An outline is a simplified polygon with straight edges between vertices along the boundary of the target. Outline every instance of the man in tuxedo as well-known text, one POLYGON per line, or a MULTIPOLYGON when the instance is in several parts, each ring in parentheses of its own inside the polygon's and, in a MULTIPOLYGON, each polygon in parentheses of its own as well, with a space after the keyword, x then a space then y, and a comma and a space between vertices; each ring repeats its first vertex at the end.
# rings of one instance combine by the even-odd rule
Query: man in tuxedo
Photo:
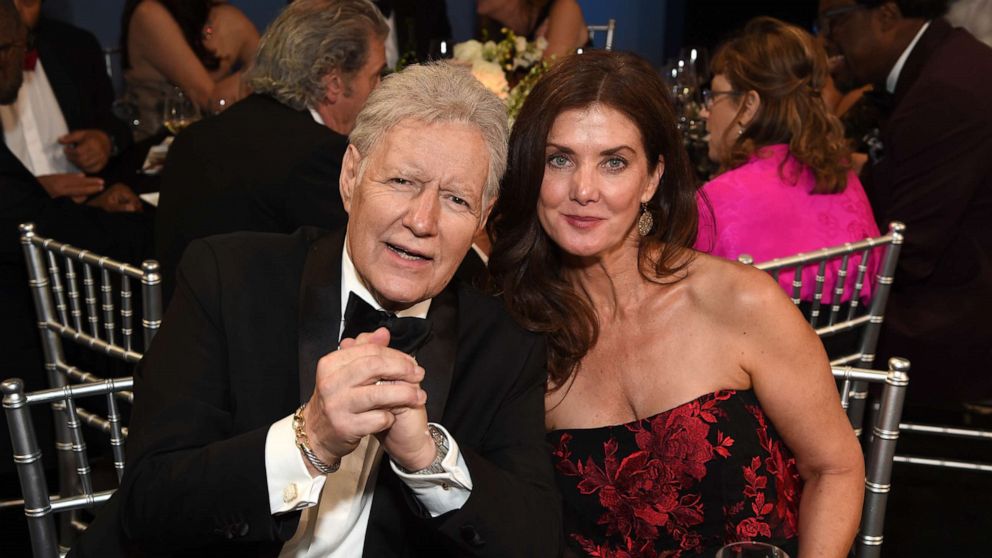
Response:
MULTIPOLYGON (((40 233, 119 259, 134 263, 146 256, 143 247, 150 244, 150 230, 146 230, 138 215, 108 213, 85 205, 78 205, 66 198, 51 198, 32 174, 8 148, 5 143, 0 142, 0 309, 0 338, 4 339, 0 369, 5 377, 20 376, 30 390, 47 388, 38 331, 18 229, 20 223, 35 222, 40 233)), ((0 105, 7 106, 16 99, 23 80, 23 67, 28 35, 11 0, 0 0, 0 105)), ((0 513, 0 524, 11 527, 0 540, 0 555, 19 555, 25 550, 17 547, 18 529, 23 529, 22 540, 27 538, 22 509, 9 509, 0 513)), ((0 437, 0 499, 12 498, 19 494, 8 435, 0 437)), ((34 414, 40 433, 46 432, 44 425, 50 424, 51 413, 45 408, 34 414)), ((5 418, 0 416, 0 430, 6 430, 5 418)))
POLYGON ((162 265, 165 297, 171 295, 176 267, 189 241, 210 235, 244 230, 289 233, 306 224, 334 229, 343 225, 346 219, 337 186, 341 162, 354 121, 367 96, 377 84, 385 63, 384 42, 388 29, 379 11, 367 0, 298 0, 285 9, 263 35, 249 81, 254 92, 216 117, 201 120, 178 136, 171 146, 162 179, 160 202, 156 216, 156 254, 162 265))
POLYGON ((86 533, 75 553, 107 556, 119 553, 100 533, 112 513, 118 517, 125 546, 172 555, 233 556, 558 556, 560 537, 560 511, 543 431, 544 341, 514 324, 500 303, 452 277, 491 210, 505 166, 507 126, 504 106, 468 73, 449 65, 413 66, 384 80, 359 116, 341 168, 340 193, 350 218, 345 230, 332 233, 305 227, 291 235, 238 233, 193 241, 179 266, 175 295, 158 335, 138 368, 124 482, 109 508, 86 533))
MULTIPOLYGON (((3 124, 3 141, 52 197, 69 197, 80 203, 104 190, 103 174, 113 156, 130 144, 130 133, 126 125, 112 114, 113 92, 99 44, 92 34, 71 25, 40 16, 42 0, 14 0, 23 22, 28 28, 28 50, 24 60, 24 80, 15 102, 0 108, 0 120, 3 124)), ((137 211, 141 203, 131 189, 122 184, 113 184, 113 194, 94 198, 93 204, 111 211, 137 211)))
POLYGON ((881 149, 875 161, 866 166, 864 183, 881 229, 894 219, 908 226, 886 314, 876 362, 883 363, 892 355, 907 357, 914 364, 908 399, 917 403, 939 405, 992 398, 992 320, 992 218, 992 50, 961 29, 954 29, 940 17, 946 8, 946 0, 820 0, 820 19, 830 52, 837 55, 834 76, 839 85, 855 86, 870 83, 891 95, 891 111, 881 129, 881 149))

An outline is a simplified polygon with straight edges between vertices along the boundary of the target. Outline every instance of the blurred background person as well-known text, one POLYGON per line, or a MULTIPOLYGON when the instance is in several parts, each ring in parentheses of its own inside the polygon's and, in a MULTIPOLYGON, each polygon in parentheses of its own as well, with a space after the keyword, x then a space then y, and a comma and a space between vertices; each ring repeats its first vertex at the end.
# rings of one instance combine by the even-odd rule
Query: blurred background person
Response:
MULTIPOLYGON (((706 109, 702 112, 709 134, 709 158, 720 164, 722 173, 701 188, 699 235, 694 248, 733 261, 741 254, 750 254, 756 263, 880 235, 862 185, 851 169, 851 152, 838 119, 829 112, 822 96, 829 77, 825 52, 809 33, 776 19, 764 17, 751 20, 739 35, 719 47, 712 61, 712 88, 704 93, 706 109)), ((816 268, 804 269, 802 300, 813 300, 816 268)), ((823 292, 832 293, 840 261, 829 264, 823 292)), ((869 296, 880 261, 874 257, 861 295, 869 296)), ((783 272, 778 279, 785 290, 791 289, 792 272, 783 272)), ((849 274, 844 299, 852 297, 856 274, 849 274)), ((861 257, 854 258, 849 269, 854 269, 861 257)))
POLYGON ((560 58, 572 53, 578 48, 587 46, 589 42, 588 30, 581 8, 576 0, 477 0, 477 13, 483 17, 483 28, 487 30, 491 39, 498 40, 501 36, 500 29, 504 27, 514 32, 517 36, 525 37, 530 41, 543 37, 549 42, 543 54, 546 61, 556 56, 560 58))
MULTIPOLYGON (((135 264, 150 254, 150 233, 141 215, 105 212, 89 206, 77 204, 65 197, 53 198, 4 143, 0 141, 0 309, 0 335, 5 350, 0 354, 0 367, 5 377, 21 377, 29 391, 49 387, 43 363, 39 332, 18 227, 20 223, 35 222, 39 234, 71 242, 75 246, 135 264)), ((11 0, 0 0, 0 106, 5 108, 16 100, 23 80, 25 54, 27 50, 27 32, 11 0)), ((23 508, 0 509, 0 556, 28 556, 28 535, 23 508)), ((20 494, 9 435, 0 436, 0 499, 18 498, 20 494)), ((44 447, 49 449, 52 429, 52 414, 48 408, 39 408, 33 416, 44 447)), ((53 465, 52 452, 46 451, 44 465, 53 465)), ((0 430, 7 431, 6 416, 0 418, 0 430)))
POLYGON ((828 50, 839 58, 832 75, 842 88, 871 84, 889 98, 889 108, 878 137, 878 148, 861 176, 879 226, 896 219, 906 224, 906 239, 900 255, 876 356, 876 363, 895 355, 906 357, 913 363, 913 379, 907 392, 908 414, 918 416, 919 407, 949 412, 961 421, 962 403, 981 402, 992 412, 992 377, 987 368, 992 359, 992 321, 992 233, 992 121, 992 50, 963 29, 953 27, 942 17, 947 7, 947 0, 821 0, 820 17, 828 50))
POLYGON ((629 53, 594 51, 562 59, 534 88, 512 129, 508 172, 489 227, 495 244, 488 266, 511 313, 526 329, 547 335, 549 352, 546 427, 563 499, 566 539, 579 556, 711 555, 728 541, 761 540, 783 547, 792 556, 847 557, 860 517, 864 477, 862 456, 845 415, 821 343, 779 287, 764 272, 693 251, 697 220, 696 189, 664 83, 651 65, 629 53))
POLYGON ((33 174, 52 198, 68 197, 79 203, 86 201, 110 211, 137 211, 142 206, 136 195, 124 184, 115 184, 103 195, 105 183, 103 175, 113 157, 130 144, 130 133, 126 125, 111 113, 114 96, 99 44, 92 34, 79 28, 41 15, 41 0, 15 0, 14 4, 28 30, 23 82, 13 103, 0 108, 0 120, 3 124, 3 141, 24 167, 33 174))
POLYGON ((356 117, 385 69, 384 43, 388 28, 379 11, 367 0, 295 0, 269 28, 260 43, 256 63, 248 75, 253 93, 216 117, 200 121, 178 136, 170 149, 162 179, 160 200, 155 221, 156 254, 161 263, 165 299, 171 295, 174 272, 189 241, 211 235, 239 231, 291 233, 304 224, 337 229, 347 222, 338 187, 341 164, 356 117))
POLYGON ((127 0, 123 11, 120 41, 125 84, 125 98, 130 105, 137 123, 134 132, 135 140, 139 141, 161 132, 164 100, 176 87, 203 112, 216 112, 232 104, 243 96, 242 75, 253 60, 259 37, 254 25, 234 6, 212 0, 127 0))

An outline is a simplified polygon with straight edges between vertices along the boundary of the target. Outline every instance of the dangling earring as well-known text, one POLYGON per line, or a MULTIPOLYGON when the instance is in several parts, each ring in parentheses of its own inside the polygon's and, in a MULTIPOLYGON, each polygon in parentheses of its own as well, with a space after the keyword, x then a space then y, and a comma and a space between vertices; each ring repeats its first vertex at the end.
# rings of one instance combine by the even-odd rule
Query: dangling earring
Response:
POLYGON ((639 235, 643 237, 648 235, 651 231, 654 225, 654 221, 652 213, 648 209, 646 203, 641 203, 641 212, 637 224, 637 228, 639 235))

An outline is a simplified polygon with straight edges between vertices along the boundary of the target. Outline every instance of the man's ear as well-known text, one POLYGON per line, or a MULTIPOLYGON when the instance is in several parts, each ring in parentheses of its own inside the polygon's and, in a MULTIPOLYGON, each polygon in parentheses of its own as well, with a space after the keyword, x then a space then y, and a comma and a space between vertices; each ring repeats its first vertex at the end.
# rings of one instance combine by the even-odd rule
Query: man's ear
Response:
POLYGON ((324 77, 325 93, 325 97, 327 102, 332 104, 337 102, 340 97, 343 96, 345 89, 345 85, 341 75, 337 69, 334 69, 324 77))
POLYGON ((876 9, 872 11, 875 21, 882 32, 890 32, 904 19, 900 9, 896 2, 889 1, 883 4, 876 9))
POLYGON ((761 103, 760 95, 755 91, 752 90, 745 93, 738 120, 741 126, 744 127, 750 123, 760 109, 761 103))
POLYGON ((358 185, 360 166, 362 158, 356 147, 350 143, 343 158, 342 167, 339 179, 339 188, 342 201, 346 212, 350 213, 352 198, 358 185))

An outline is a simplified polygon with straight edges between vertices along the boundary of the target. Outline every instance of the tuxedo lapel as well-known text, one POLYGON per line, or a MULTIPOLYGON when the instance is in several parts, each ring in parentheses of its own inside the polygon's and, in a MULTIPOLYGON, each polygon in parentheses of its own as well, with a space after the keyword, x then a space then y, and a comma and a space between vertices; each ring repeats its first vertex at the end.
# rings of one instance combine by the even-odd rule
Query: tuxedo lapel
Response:
POLYGON ((458 323, 458 303, 455 287, 450 285, 432 300, 427 318, 431 323, 431 338, 416 354, 417 362, 427 371, 421 385, 427 394, 426 407, 429 421, 441 422, 453 375, 457 343, 458 323))
POLYGON ((932 54, 954 29, 942 17, 931 21, 930 25, 920 38, 907 59, 900 73, 893 98, 894 107, 897 107, 913 84, 917 81, 926 63, 932 54))
POLYGON ((339 341, 341 314, 341 261, 344 237, 344 229, 322 237, 310 247, 304 266, 300 290, 299 331, 299 383, 301 403, 309 400, 314 390, 317 361, 326 354, 336 349, 339 341))
POLYGON ((37 46, 39 54, 45 73, 69 131, 72 131, 81 127, 82 116, 79 101, 82 97, 71 77, 59 57, 52 43, 43 33, 38 36, 37 46))

